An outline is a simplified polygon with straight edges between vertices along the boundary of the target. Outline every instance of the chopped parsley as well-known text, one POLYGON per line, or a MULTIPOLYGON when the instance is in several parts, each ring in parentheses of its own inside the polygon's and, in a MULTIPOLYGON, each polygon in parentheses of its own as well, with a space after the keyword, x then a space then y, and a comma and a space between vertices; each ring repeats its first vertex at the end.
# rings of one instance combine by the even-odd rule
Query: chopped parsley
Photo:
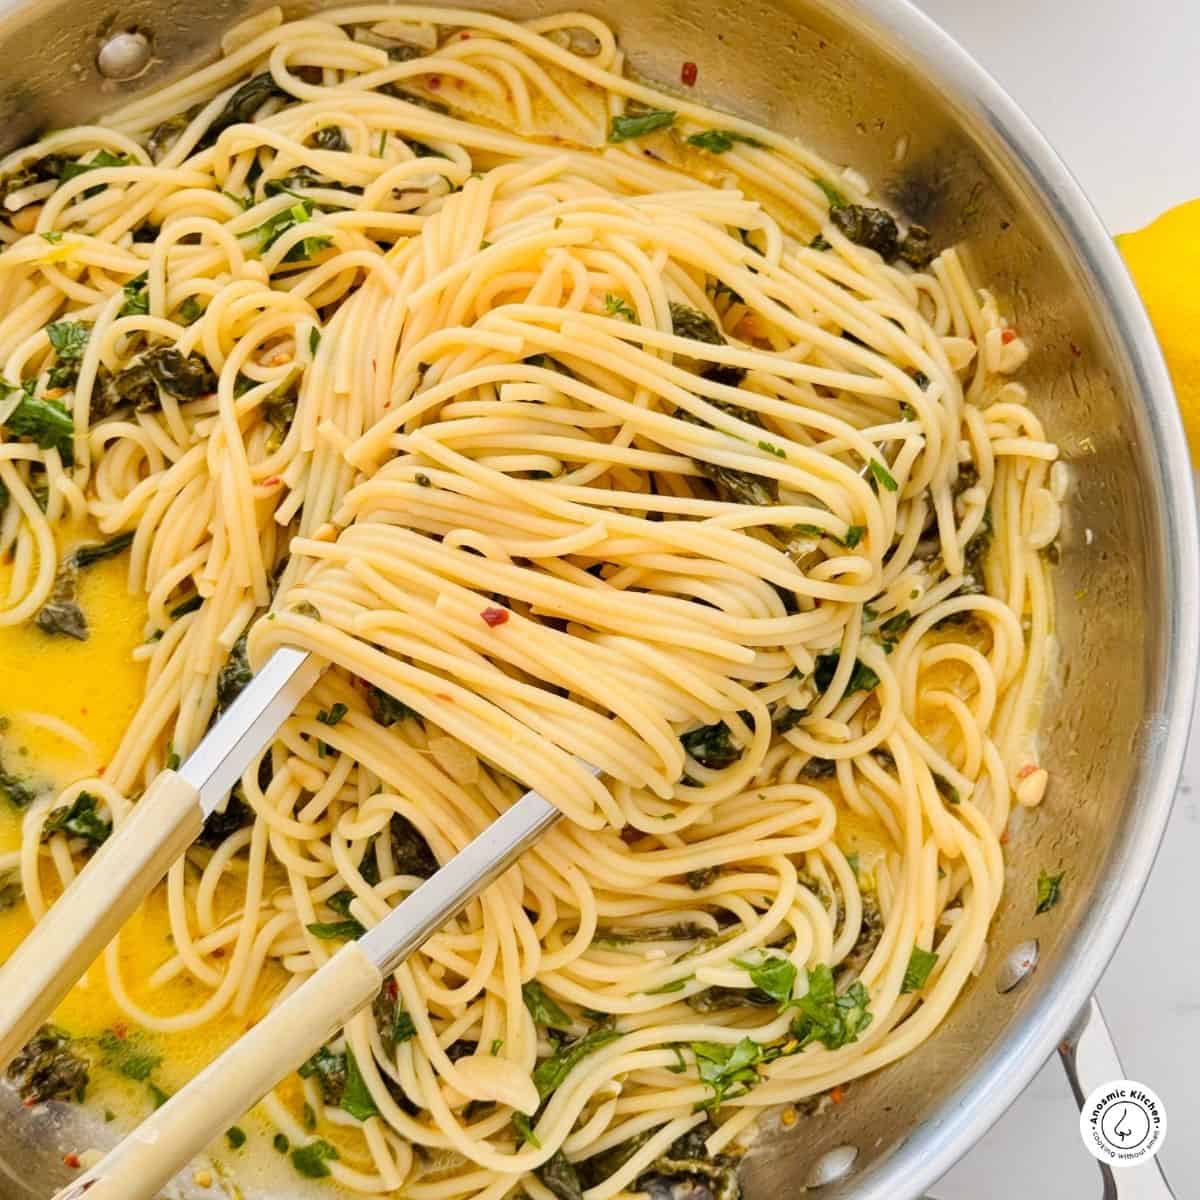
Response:
POLYGON ((1061 898, 1061 885, 1065 875, 1065 870, 1053 875, 1042 869, 1039 874, 1037 883, 1036 902, 1036 914, 1040 915, 1046 913, 1056 906, 1061 898))
POLYGON ((755 147, 761 147, 764 143, 753 137, 730 130, 712 129, 686 137, 687 144, 714 154, 723 154, 732 149, 735 143, 742 143, 755 147))
POLYGON ((319 1178, 328 1177, 331 1173, 326 1164, 327 1160, 335 1160, 339 1158, 337 1148, 322 1139, 318 1139, 291 1152, 291 1160, 294 1168, 301 1175, 307 1178, 319 1178))
POLYGON ((641 112, 621 114, 612 117, 608 137, 609 143, 618 143, 637 138, 671 126, 674 122, 677 114, 670 110, 649 110, 641 112))
POLYGON ((347 706, 341 702, 337 702, 327 710, 323 709, 319 711, 316 718, 319 723, 332 727, 337 725, 348 712, 347 706))
POLYGON ((875 483, 890 492, 898 492, 898 483, 881 461, 872 458, 868 463, 868 468, 875 483))
POLYGON ((797 968, 790 960, 784 957, 770 956, 758 962, 735 959, 733 964, 746 970, 755 986, 780 1004, 785 1004, 791 1000, 793 987, 797 974, 797 968))
POLYGON ((763 1060, 763 1047, 749 1037, 743 1037, 738 1043, 730 1044, 704 1041, 691 1043, 700 1079, 712 1089, 713 1095, 704 1107, 716 1110, 727 1099, 743 1095, 760 1080, 755 1065, 763 1060))
POLYGON ((619 297, 611 293, 606 293, 604 300, 606 312, 609 316, 620 317, 630 322, 636 322, 636 314, 630 305, 619 297))
POLYGON ((820 1040, 827 1049, 835 1050, 856 1041, 872 1022, 872 1015, 869 1010, 869 993, 861 982, 857 981, 839 995, 836 990, 831 969, 826 965, 819 965, 808 971, 808 989, 805 995, 788 1002, 801 1013, 792 1023, 792 1032, 802 1047, 820 1040))
POLYGON ((903 979, 901 990, 902 995, 920 991, 925 985, 933 968, 939 957, 937 953, 923 949, 914 944, 903 979))

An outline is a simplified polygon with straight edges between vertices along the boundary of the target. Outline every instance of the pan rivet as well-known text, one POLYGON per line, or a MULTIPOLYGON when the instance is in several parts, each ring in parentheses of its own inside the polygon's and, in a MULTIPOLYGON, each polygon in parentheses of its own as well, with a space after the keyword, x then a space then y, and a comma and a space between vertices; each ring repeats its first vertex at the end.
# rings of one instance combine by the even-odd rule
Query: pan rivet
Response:
POLYGON ((810 1171, 807 1182, 807 1187, 816 1188, 831 1184, 845 1177, 851 1170, 858 1155, 858 1149, 851 1145, 843 1145, 827 1152, 816 1161, 810 1171))
POLYGON ((111 36, 101 47, 97 56, 97 65, 100 73, 109 79, 119 81, 131 80, 143 72, 151 61, 151 46, 149 38, 141 31, 124 31, 111 36))
POLYGON ((1020 944, 1011 951, 1001 964, 997 976, 997 989, 1002 994, 1010 992, 1035 970, 1039 956, 1039 942, 1035 939, 1020 944))

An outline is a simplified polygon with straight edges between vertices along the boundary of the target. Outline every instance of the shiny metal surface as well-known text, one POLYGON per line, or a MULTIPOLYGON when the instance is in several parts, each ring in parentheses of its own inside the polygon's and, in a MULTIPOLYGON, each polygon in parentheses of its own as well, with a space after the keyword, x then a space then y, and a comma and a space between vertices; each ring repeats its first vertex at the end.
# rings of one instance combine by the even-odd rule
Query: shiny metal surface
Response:
MULTIPOLYGON (((1041 722, 1041 759, 1053 779, 1043 807, 1019 814, 1011 831, 1005 904, 991 934, 991 956, 940 1030, 914 1054, 848 1089, 845 1103, 783 1131, 770 1125, 745 1165, 748 1200, 796 1196, 823 1155, 846 1145, 858 1149, 850 1174, 815 1194, 835 1200, 905 1200, 920 1195, 977 1139, 1024 1087, 1090 996, 1141 892, 1169 811, 1191 712, 1197 651, 1197 549, 1190 465, 1167 377, 1149 326, 1108 235, 1061 163, 999 87, 957 45, 902 0, 579 0, 578 5, 614 22, 634 71, 674 87, 684 59, 698 64, 698 96, 801 137, 829 158, 856 166, 897 210, 928 225, 940 242, 962 242, 978 280, 987 282, 1035 349, 1022 378, 1073 474, 1055 582, 1060 665, 1041 722), (1040 945, 1037 969, 1006 995, 997 990, 997 973, 1011 950, 1035 937, 1040 945), (1042 868, 1066 871, 1062 901, 1050 914, 1034 917, 1035 878, 1042 868)), ((0 6, 0 49, 7 67, 0 93, 3 139, 12 146, 38 130, 83 119, 210 56, 222 28, 251 9, 240 0, 129 0, 93 19, 70 0, 32 0, 0 6), (106 82, 95 69, 96 51, 117 25, 150 31, 157 61, 134 83, 106 82)), ((59 1127, 12 1112, 0 1094, 0 1117, 13 1197, 45 1197, 63 1178, 59 1127)), ((564 6, 551 0, 496 0, 483 6, 518 17, 564 6)))
POLYGON ((386 918, 358 939, 358 947, 385 976, 391 974, 414 950, 451 919, 488 884, 500 876, 509 866, 562 816, 559 810, 535 791, 531 790, 394 908, 386 918))
POLYGON ((323 671, 325 664, 306 651, 284 646, 275 651, 179 768, 179 774, 199 792, 201 809, 206 816, 223 803, 234 785, 263 750, 323 671))
MULTIPOLYGON (((1093 997, 1083 1008, 1059 1043, 1058 1051, 1077 1103, 1082 1109, 1089 1094, 1103 1085, 1127 1078, 1116 1047, 1097 1000, 1093 997)), ((1175 1194, 1169 1186, 1157 1158, 1143 1164, 1115 1171, 1105 1163, 1097 1162, 1102 1179, 1102 1200, 1175 1200, 1175 1194)))

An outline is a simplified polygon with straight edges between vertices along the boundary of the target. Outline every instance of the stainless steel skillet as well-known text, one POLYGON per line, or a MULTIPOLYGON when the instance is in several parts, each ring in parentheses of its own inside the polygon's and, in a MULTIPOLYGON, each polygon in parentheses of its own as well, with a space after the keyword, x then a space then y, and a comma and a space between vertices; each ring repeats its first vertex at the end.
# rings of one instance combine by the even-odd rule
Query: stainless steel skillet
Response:
MULTIPOLYGON (((1042 760, 1053 777, 1047 803, 1011 835, 1006 904, 993 932, 989 961, 937 1035, 912 1056, 850 1090, 846 1103, 785 1133, 768 1133, 745 1169, 749 1200, 794 1195, 832 1162, 853 1160, 847 1174, 818 1194, 878 1200, 917 1196, 956 1161, 1014 1099, 1086 1004, 1141 892, 1169 811, 1190 716, 1197 652, 1196 543, 1190 469, 1167 378, 1148 325, 1107 235, 1060 162, 1003 92, 948 38, 901 0, 605 0, 581 2, 615 24, 635 69, 666 84, 678 83, 684 60, 698 64, 697 94, 804 138, 829 157, 856 166, 905 214, 930 226, 940 241, 961 241, 1036 349, 1023 378, 1074 473, 1056 583, 1060 671, 1041 726, 1042 760), (1034 882, 1041 867, 1066 871, 1063 902, 1048 915, 1033 917, 1034 882), (1009 992, 999 988, 1012 953, 1036 939, 1038 967, 1009 992)), ((211 52, 222 29, 251 8, 235 0, 198 5, 175 0, 132 0, 101 11, 66 0, 37 0, 0 7, 0 130, 11 145, 42 128, 78 121, 131 93, 182 72, 211 52), (105 81, 96 68, 96 54, 109 33, 131 27, 151 35, 156 63, 131 84, 105 81)), ((0 1195, 19 1200, 46 1196, 69 1177, 59 1160, 76 1139, 53 1121, 0 1107, 0 1195)), ((550 6, 516 0, 487 6, 520 17, 550 6)), ((1014 1195, 1036 1187, 1014 1176, 1014 1195)))

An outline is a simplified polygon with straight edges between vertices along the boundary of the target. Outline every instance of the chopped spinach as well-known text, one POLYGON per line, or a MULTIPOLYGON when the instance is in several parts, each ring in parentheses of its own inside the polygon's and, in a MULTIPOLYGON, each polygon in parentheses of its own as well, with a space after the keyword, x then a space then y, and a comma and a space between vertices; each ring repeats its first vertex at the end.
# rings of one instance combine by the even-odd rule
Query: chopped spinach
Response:
POLYGON ((146 148, 153 162, 158 163, 164 158, 190 123, 192 112, 174 114, 160 123, 150 133, 146 142, 146 148))
POLYGON ((73 557, 68 556, 59 567, 51 593, 36 614, 34 620, 37 627, 47 634, 68 636, 85 642, 89 636, 89 627, 85 616, 77 601, 78 567, 73 557))
POLYGON ((584 1059, 622 1036, 620 1032, 610 1027, 599 1027, 561 1048, 554 1054, 538 1063, 532 1077, 542 1102, 561 1085, 576 1066, 584 1059))
POLYGON ((254 677, 250 668, 247 653, 247 633, 243 632, 234 644, 226 661, 219 672, 217 682, 217 710, 224 713, 254 677))
POLYGON ((687 753, 704 767, 711 769, 722 769, 731 765, 742 757, 743 749, 734 743, 732 733, 728 726, 721 722, 712 725, 702 726, 681 735, 680 740, 687 753))
POLYGON ((210 145, 227 129, 236 124, 252 121, 255 114, 268 100, 276 98, 290 99, 290 95, 278 86, 270 71, 255 75, 233 92, 210 126, 201 142, 202 146, 210 145))
POLYGON ((557 1200, 582 1200, 583 1196, 582 1186, 576 1169, 561 1150, 557 1150, 552 1157, 534 1171, 538 1179, 557 1200))
POLYGON ((408 819, 399 814, 395 814, 391 817, 389 832, 393 863, 398 874, 427 878, 437 871, 439 864, 427 841, 408 819))
POLYGON ((301 1078, 316 1077, 325 1104, 335 1107, 340 1107, 347 1087, 347 1054, 334 1052, 327 1046, 323 1046, 297 1070, 301 1078))
POLYGON ((876 251, 886 261, 893 259, 897 252, 900 240, 899 231, 893 216, 881 209, 855 204, 843 204, 831 206, 830 218, 835 227, 850 241, 876 251))
POLYGON ((70 806, 59 806, 50 812, 43 828, 42 837, 43 842, 56 833, 63 833, 70 837, 81 837, 94 849, 103 844, 112 833, 112 819, 101 813, 96 797, 86 791, 81 791, 70 806))
MULTIPOLYGON (((815 684, 820 691, 825 692, 832 682, 841 658, 840 652, 834 651, 829 653, 817 655, 813 677, 815 684)), ((845 697, 859 690, 871 691, 881 682, 876 672, 860 660, 856 659, 854 667, 844 693, 845 697)))
POLYGON ((340 126, 326 126, 316 132, 313 138, 314 145, 319 148, 331 151, 345 152, 351 148, 340 126))
POLYGON ((388 727, 407 717, 418 717, 417 713, 407 705, 374 685, 368 685, 367 692, 368 707, 374 720, 381 725, 388 727))
POLYGON ((741 1195, 735 1158, 724 1155, 709 1156, 705 1144, 715 1129, 710 1119, 679 1137, 657 1161, 635 1181, 634 1189, 651 1200, 740 1200, 741 1195))
POLYGON ((82 1102, 90 1079, 90 1062, 71 1049, 73 1039, 62 1030, 48 1024, 42 1026, 11 1062, 6 1071, 8 1079, 14 1083, 23 1101, 30 1105, 54 1100, 82 1102))
POLYGON ((571 1025, 571 1018, 546 992, 536 980, 531 980, 522 985, 522 994, 524 1002, 536 1025, 562 1030, 569 1029, 571 1025))
POLYGON ((78 568, 83 569, 103 560, 113 557, 121 553, 131 545, 134 539, 134 531, 128 531, 117 535, 103 543, 81 545, 74 550, 70 556, 78 568))
POLYGON ((215 809, 206 817, 201 831, 196 840, 197 844, 215 850, 231 835, 251 823, 254 818, 253 811, 235 790, 228 798, 224 808, 215 809))
POLYGON ((37 786, 28 779, 17 775, 11 771, 0 760, 0 795, 17 809, 27 808, 44 789, 37 786))
POLYGON ((756 1007, 770 1007, 776 1003, 772 997, 758 988, 747 989, 718 986, 711 986, 689 996, 685 999, 685 1003, 695 1011, 706 1014, 751 1006, 756 1007))

